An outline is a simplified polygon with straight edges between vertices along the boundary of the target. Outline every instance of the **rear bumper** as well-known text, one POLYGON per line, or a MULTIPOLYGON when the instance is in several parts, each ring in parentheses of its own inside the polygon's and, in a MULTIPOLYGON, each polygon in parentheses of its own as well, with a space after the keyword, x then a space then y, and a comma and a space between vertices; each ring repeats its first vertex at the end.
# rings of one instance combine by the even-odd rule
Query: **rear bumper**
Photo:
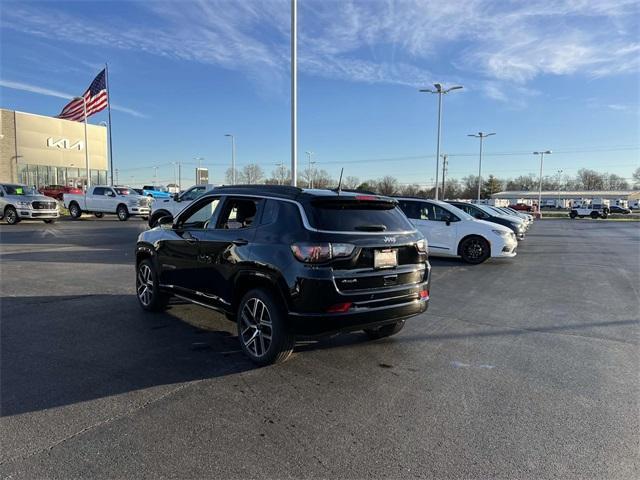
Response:
POLYGON ((415 298, 407 302, 381 307, 357 309, 344 313, 301 314, 290 312, 288 317, 290 331, 295 334, 312 336, 371 328, 391 323, 417 315, 427 311, 429 299, 415 298))

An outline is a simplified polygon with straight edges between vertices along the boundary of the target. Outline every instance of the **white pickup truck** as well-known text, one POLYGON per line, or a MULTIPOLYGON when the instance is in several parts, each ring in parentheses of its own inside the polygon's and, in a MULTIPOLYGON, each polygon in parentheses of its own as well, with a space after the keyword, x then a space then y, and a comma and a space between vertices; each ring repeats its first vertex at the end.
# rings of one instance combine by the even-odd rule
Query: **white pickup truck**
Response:
POLYGON ((121 221, 125 221, 132 215, 147 217, 150 212, 150 203, 151 199, 137 194, 133 190, 126 187, 98 186, 93 186, 88 193, 80 194, 64 194, 63 197, 64 206, 68 209, 70 214, 74 219, 78 219, 84 213, 92 213, 99 218, 106 214, 116 214, 121 221))
POLYGON ((154 198, 151 209, 151 213, 149 217, 149 225, 151 228, 156 227, 160 218, 169 216, 173 217, 198 197, 216 186, 212 184, 196 185, 171 198, 154 198))

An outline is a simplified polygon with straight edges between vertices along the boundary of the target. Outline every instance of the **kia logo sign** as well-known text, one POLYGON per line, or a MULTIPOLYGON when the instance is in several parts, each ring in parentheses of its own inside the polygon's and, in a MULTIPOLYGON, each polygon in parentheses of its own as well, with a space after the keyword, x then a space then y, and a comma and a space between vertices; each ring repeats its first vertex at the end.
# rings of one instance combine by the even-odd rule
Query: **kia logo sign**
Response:
POLYGON ((71 141, 65 138, 59 139, 57 140, 53 137, 49 137, 47 140, 47 147, 52 148, 56 148, 66 150, 77 150, 79 151, 83 149, 83 142, 79 140, 74 142, 71 141))

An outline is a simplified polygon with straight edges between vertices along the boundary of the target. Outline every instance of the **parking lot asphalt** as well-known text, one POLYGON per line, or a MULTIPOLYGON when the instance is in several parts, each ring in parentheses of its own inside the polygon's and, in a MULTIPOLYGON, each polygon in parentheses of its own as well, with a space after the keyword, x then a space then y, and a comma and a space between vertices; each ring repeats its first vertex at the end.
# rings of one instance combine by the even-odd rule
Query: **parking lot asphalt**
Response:
POLYGON ((192 305, 175 304, 164 314, 143 314, 134 297, 133 248, 137 234, 147 227, 144 221, 87 220, 0 226, 1 360, 0 476, 12 478, 202 478, 640 478, 640 266, 640 228, 635 223, 561 220, 536 222, 514 258, 470 266, 454 260, 434 259, 430 310, 410 320, 399 336, 372 342, 359 333, 299 343, 292 358, 284 364, 256 369, 241 353, 231 325, 215 313, 192 305))

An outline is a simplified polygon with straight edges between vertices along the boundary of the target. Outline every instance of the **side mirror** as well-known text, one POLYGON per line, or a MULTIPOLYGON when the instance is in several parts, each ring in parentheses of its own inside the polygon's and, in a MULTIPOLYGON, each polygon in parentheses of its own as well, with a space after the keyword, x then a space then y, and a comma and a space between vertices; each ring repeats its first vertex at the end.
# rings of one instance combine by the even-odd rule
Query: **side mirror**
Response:
POLYGON ((452 217, 450 215, 446 215, 444 218, 446 226, 450 226, 450 225, 452 221, 452 217))
POLYGON ((167 215, 162 217, 158 220, 157 225, 162 227, 165 226, 169 225, 173 225, 173 216, 169 215, 167 215))
POLYGON ((181 200, 179 194, 180 193, 174 193, 172 196, 173 200, 177 201, 175 202, 180 202, 181 200))

